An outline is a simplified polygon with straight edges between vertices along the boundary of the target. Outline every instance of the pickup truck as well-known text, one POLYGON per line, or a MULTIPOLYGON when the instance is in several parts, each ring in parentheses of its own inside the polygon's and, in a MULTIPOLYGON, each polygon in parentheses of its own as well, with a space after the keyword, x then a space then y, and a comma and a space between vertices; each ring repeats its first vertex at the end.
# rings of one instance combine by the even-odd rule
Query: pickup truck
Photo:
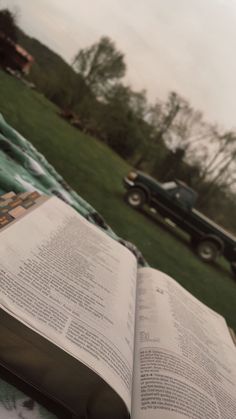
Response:
POLYGON ((126 202, 131 206, 138 209, 142 207, 146 204, 151 208, 155 209, 161 216, 170 220, 176 225, 189 234, 191 238, 191 242, 196 252, 201 259, 206 262, 214 262, 218 256, 223 255, 230 263, 233 274, 236 275, 236 237, 235 237, 194 208, 198 196, 196 192, 184 183, 178 180, 165 183, 161 183, 145 173, 137 171, 131 171, 124 179, 124 184, 127 190, 125 197, 126 202))

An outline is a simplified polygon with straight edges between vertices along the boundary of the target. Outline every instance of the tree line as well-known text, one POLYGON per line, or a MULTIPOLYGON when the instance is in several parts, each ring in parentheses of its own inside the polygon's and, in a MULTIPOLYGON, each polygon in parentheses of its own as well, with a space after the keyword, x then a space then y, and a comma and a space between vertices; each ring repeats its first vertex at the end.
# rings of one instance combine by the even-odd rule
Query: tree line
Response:
MULTIPOLYGON (((30 77, 39 90, 66 112, 72 113, 80 124, 80 128, 94 135, 109 146, 136 168, 147 172, 162 181, 166 181, 176 178, 183 180, 199 192, 198 207, 219 222, 236 232, 236 222, 232 215, 236 209, 235 197, 236 177, 235 173, 236 141, 236 133, 232 130, 226 130, 206 120, 201 112, 193 108, 189 102, 176 92, 170 92, 166 100, 156 99, 155 103, 149 103, 146 92, 134 90, 123 81, 127 68, 124 55, 109 37, 104 37, 89 47, 80 49, 69 66, 58 56, 38 41, 28 37, 17 27, 14 16, 11 16, 17 30, 11 29, 16 40, 16 32, 19 42, 36 58, 30 77)), ((0 11, 0 26, 2 13, 7 11, 0 11)))

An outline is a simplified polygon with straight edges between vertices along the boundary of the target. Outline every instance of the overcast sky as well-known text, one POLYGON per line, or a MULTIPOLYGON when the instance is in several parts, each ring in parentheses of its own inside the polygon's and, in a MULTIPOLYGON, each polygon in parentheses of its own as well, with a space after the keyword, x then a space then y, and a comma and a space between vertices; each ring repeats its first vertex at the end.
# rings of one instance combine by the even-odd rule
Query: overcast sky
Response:
POLYGON ((175 90, 190 101, 194 107, 204 111, 207 119, 218 122, 228 128, 236 126, 236 0, 0 0, 0 6, 19 7, 19 24, 25 32, 43 42, 70 61, 78 50, 95 42, 103 35, 109 35, 116 43, 117 47, 125 53, 128 70, 126 80, 135 89, 146 89, 150 100, 154 101, 156 97, 165 98, 169 90, 175 90))

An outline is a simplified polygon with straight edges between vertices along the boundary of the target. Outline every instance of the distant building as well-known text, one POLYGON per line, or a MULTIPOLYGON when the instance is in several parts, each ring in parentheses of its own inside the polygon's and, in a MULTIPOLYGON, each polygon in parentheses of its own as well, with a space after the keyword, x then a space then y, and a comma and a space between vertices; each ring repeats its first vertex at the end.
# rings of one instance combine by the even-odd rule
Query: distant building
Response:
POLYGON ((6 69, 8 68, 15 71, 18 71, 27 75, 30 71, 30 69, 34 60, 32 56, 23 48, 19 45, 14 42, 9 38, 6 37, 4 33, 0 31, 0 67, 6 69))

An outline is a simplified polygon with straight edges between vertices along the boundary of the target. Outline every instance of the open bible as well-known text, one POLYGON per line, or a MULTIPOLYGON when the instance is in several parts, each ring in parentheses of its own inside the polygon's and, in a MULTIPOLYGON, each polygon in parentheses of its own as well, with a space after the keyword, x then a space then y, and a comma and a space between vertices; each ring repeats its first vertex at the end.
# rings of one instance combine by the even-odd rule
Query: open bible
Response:
POLYGON ((236 350, 224 319, 199 301, 172 279, 163 273, 150 268, 138 268, 135 256, 127 249, 83 218, 71 207, 55 197, 21 196, 16 206, 10 194, 5 203, 0 201, 0 373, 15 377, 25 388, 32 389, 40 401, 43 397, 56 410, 58 417, 106 419, 158 419, 236 419, 236 350))

